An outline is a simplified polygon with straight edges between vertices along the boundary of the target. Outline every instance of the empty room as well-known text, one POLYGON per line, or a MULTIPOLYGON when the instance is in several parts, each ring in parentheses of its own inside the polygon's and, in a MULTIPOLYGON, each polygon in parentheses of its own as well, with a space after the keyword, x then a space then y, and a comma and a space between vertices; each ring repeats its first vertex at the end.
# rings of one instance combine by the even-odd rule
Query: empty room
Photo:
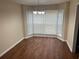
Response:
POLYGON ((0 0, 0 59, 79 59, 79 25, 79 1, 77 0, 0 0))

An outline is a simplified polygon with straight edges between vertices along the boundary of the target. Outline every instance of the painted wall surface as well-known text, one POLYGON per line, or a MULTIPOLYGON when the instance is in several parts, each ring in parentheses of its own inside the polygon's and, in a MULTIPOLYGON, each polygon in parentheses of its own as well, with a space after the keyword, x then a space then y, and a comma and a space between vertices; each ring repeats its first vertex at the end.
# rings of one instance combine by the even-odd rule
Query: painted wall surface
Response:
POLYGON ((22 38, 23 38, 23 23, 21 11, 21 6, 18 4, 8 1, 4 0, 0 0, 0 54, 4 52, 5 50, 9 48, 17 42, 22 38))
POLYGON ((70 2, 70 6, 69 19, 68 27, 67 36, 67 42, 71 51, 73 50, 73 46, 74 42, 73 44, 74 40, 74 32, 75 28, 76 16, 77 4, 77 0, 71 0, 70 2))

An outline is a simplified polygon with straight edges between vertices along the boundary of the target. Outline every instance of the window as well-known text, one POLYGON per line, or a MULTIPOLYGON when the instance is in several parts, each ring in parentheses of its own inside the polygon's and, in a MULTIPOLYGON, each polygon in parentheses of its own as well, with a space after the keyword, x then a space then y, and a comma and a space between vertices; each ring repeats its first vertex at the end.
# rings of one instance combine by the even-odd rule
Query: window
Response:
POLYGON ((57 35, 62 36, 63 34, 62 26, 63 24, 63 15, 64 11, 62 10, 47 10, 43 11, 31 11, 29 12, 27 21, 28 25, 28 33, 31 34, 44 34, 57 35))
POLYGON ((33 11, 33 14, 38 15, 36 14, 43 15, 45 14, 45 11, 33 11))

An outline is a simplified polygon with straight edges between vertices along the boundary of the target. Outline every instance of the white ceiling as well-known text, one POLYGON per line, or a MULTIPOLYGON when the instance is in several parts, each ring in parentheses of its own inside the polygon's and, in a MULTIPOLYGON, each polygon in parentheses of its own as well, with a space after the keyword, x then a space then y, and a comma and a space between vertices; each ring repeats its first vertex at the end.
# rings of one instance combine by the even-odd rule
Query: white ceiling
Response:
MULTIPOLYGON (((62 3, 68 1, 70 0, 39 0, 39 5, 43 5, 56 4, 62 3)), ((17 3, 28 5, 38 5, 38 0, 16 0, 17 3)))

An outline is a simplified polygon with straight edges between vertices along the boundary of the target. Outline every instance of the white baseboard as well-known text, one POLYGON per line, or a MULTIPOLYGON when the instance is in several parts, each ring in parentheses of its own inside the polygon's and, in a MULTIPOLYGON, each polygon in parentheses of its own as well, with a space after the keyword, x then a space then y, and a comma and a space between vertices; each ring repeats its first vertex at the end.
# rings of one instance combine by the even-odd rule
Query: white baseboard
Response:
POLYGON ((70 45, 67 40, 65 40, 62 38, 58 36, 57 37, 58 39, 62 41, 67 43, 68 46, 70 51, 72 52, 72 49, 70 45))
MULTIPOLYGON (((2 53, 1 52, 0 57, 4 55, 5 54, 14 47, 24 39, 26 39, 30 38, 34 36, 45 37, 55 37, 61 40, 61 41, 65 41, 65 40, 61 38, 56 36, 57 35, 52 36, 42 35, 33 35, 25 37, 22 38, 17 42, 9 48, 2 53)), ((67 41, 66 42, 67 44, 71 52, 72 52, 72 49, 67 41)))
POLYGON ((0 54, 0 58, 1 57, 13 48, 25 38, 21 38, 21 39, 9 48, 0 54))
POLYGON ((57 36, 58 39, 64 42, 65 42, 65 40, 59 36, 57 36))
POLYGON ((58 39, 64 42, 66 42, 69 48, 70 52, 72 52, 72 49, 70 45, 67 40, 62 39, 61 37, 57 36, 58 39))
POLYGON ((23 38, 26 39, 33 37, 33 35, 29 35, 29 36, 23 38))
POLYGON ((38 34, 39 35, 35 34, 32 36, 44 37, 56 37, 56 35, 44 35, 40 34, 42 35, 38 34))
POLYGON ((68 42, 67 40, 66 42, 68 46, 70 51, 72 52, 72 49, 69 43, 68 42))
POLYGON ((32 35, 30 36, 24 37, 22 38, 17 42, 9 48, 0 54, 0 58, 1 57, 13 48, 24 39, 27 39, 33 37, 32 35))
POLYGON ((53 37, 57 38, 62 41, 65 42, 65 40, 59 36, 55 35, 39 35, 35 34, 32 36, 44 37, 53 37))

